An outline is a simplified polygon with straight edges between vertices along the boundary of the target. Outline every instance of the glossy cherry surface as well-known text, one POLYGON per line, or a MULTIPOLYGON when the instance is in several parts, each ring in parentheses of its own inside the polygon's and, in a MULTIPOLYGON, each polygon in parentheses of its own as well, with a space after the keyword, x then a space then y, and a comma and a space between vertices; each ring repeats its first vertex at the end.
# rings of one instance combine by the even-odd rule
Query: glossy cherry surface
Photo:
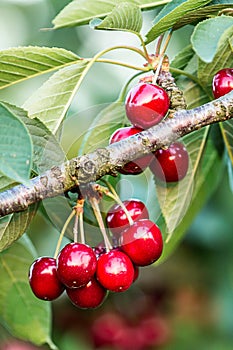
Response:
POLYGON ((128 255, 135 265, 140 266, 146 266, 151 264, 157 260, 161 256, 163 248, 163 241, 161 232, 158 226, 151 221, 147 219, 136 221, 136 222, 122 233, 120 240, 121 249, 128 255))
POLYGON ((134 126, 144 129, 151 127, 159 123, 167 113, 169 108, 170 101, 167 92, 162 88, 160 86, 148 83, 140 83, 131 89, 128 94, 125 102, 126 114, 128 118, 134 126))
POLYGON ((64 290, 64 286, 59 280, 57 275, 56 260, 52 258, 48 257, 41 257, 34 261, 31 266, 29 272, 29 281, 31 288, 33 292, 39 299, 52 301, 61 295, 64 290))
POLYGON ((69 243, 62 249, 57 258, 57 268, 58 276, 62 283, 66 286, 70 288, 74 288, 82 286, 87 284, 91 279, 95 273, 97 264, 97 259, 95 254, 92 248, 87 245, 79 243, 69 243))
MULTIPOLYGON (((149 165, 153 158, 152 154, 138 158, 133 161, 135 162, 129 162, 125 164, 123 168, 118 171, 122 173, 123 174, 131 174, 131 175, 143 173, 141 172, 149 165)), ((120 141, 138 133, 142 131, 142 129, 131 126, 127 127, 125 127, 117 129, 112 135, 109 142, 111 144, 120 141)))
POLYGON ((111 291, 116 292, 122 292, 126 290, 130 287, 133 282, 135 273, 133 264, 130 259, 126 254, 122 252, 117 249, 114 249, 104 254, 99 257, 97 265, 97 271, 96 273, 97 279, 103 287, 111 291))
MULTIPOLYGON (((108 226, 111 230, 114 235, 119 236, 121 232, 129 226, 129 222, 125 213, 125 212, 119 204, 114 204, 108 211, 107 213, 106 220, 108 226)), ((149 218, 149 214, 147 209, 143 202, 139 200, 135 199, 124 200, 123 202, 129 214, 133 220, 134 221, 141 219, 145 219, 149 218)))
POLYGON ((216 73, 213 79, 212 86, 213 94, 215 98, 218 98, 228 93, 232 90, 233 90, 233 68, 226 68, 221 70, 216 73))
POLYGON ((87 285, 77 288, 67 288, 66 291, 68 296, 74 305, 80 308, 86 309, 89 308, 96 308, 102 304, 106 296, 107 292, 105 288, 93 277, 87 284, 87 285))
POLYGON ((150 168, 154 175, 159 179, 165 182, 176 182, 184 178, 187 173, 189 165, 189 156, 187 151, 184 145, 179 142, 175 142, 165 149, 160 149, 155 152, 155 156, 154 160, 150 163, 150 168))

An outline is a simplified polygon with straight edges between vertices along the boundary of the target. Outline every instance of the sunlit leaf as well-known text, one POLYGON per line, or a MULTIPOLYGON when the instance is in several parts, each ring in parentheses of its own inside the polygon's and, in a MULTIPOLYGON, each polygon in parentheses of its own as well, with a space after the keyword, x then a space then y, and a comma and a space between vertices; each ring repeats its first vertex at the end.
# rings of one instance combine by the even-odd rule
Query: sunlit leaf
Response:
POLYGON ((7 248, 14 242, 18 239, 25 233, 35 214, 36 213, 37 205, 33 205, 23 212, 11 214, 7 216, 0 219, 0 252, 7 248))
POLYGON ((50 337, 51 325, 51 313, 50 304, 37 299, 33 294, 28 283, 28 270, 36 255, 35 251, 29 239, 25 236, 8 249, 1 253, 0 254, 0 272, 1 276, 0 301, 0 320, 12 335, 18 338, 32 342, 38 345, 41 345, 47 342, 53 349, 57 348, 53 344, 50 337))
MULTIPOLYGON (((65 27, 76 26, 86 24, 94 18, 103 18, 110 14, 114 7, 119 4, 127 1, 117 0, 97 0, 77 0, 71 2, 56 16, 52 22, 55 29, 65 27)), ((153 8, 158 6, 167 4, 171 0, 127 0, 128 3, 137 5, 140 9, 144 10, 153 8)))
POLYGON ((209 0, 173 0, 163 8, 155 19, 154 21, 154 25, 149 31, 146 35, 146 45, 156 39, 159 35, 172 28, 183 16, 196 9, 205 5, 211 1, 209 0))
POLYGON ((37 118, 42 121, 53 134, 55 134, 59 128, 64 118, 74 96, 88 70, 88 61, 82 60, 80 62, 64 68, 55 73, 26 101, 23 107, 28 113, 31 118, 37 118))
POLYGON ((132 32, 139 33, 142 27, 142 16, 140 8, 136 5, 131 3, 126 2, 122 2, 114 8, 110 14, 99 24, 95 27, 95 29, 118 30, 128 31, 132 32))
POLYGON ((231 161, 233 167, 233 120, 230 120, 220 124, 220 126, 224 140, 226 148, 227 148, 228 154, 231 161))
POLYGON ((62 48, 37 47, 30 46, 26 47, 20 47, 12 48, 0 51, 0 89, 10 85, 27 79, 36 76, 46 73, 65 66, 73 62, 80 60, 78 56, 71 52, 62 48))

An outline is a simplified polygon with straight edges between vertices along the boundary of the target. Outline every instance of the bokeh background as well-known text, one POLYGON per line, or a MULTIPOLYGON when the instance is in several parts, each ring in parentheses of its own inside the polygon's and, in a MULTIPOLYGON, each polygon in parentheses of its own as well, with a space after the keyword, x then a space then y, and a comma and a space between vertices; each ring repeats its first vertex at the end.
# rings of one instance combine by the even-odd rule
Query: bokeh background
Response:
MULTIPOLYGON (((130 349, 140 350, 153 349, 176 350, 191 349, 231 350, 233 345, 233 198, 226 168, 221 184, 194 220, 181 244, 169 259, 160 266, 144 268, 134 286, 126 293, 112 294, 100 309, 93 311, 78 310, 64 297, 53 303, 53 338, 61 350, 91 350, 97 348, 125 350, 130 349)), ((95 31, 87 26, 78 28, 63 29, 55 31, 40 29, 51 27, 51 21, 55 16, 69 1, 59 0, 0 0, 0 50, 11 47, 31 45, 63 47, 85 57, 91 57, 100 50, 112 45, 120 43, 138 45, 137 41, 132 34, 95 31)), ((110 65, 96 64, 85 80, 81 89, 72 104, 68 117, 72 118, 79 113, 86 117, 79 120, 77 133, 82 133, 88 126, 94 114, 88 112, 91 107, 104 105, 116 99, 122 87, 133 74, 131 70, 110 65)), ((58 229, 45 219, 39 211, 28 232, 37 249, 39 255, 52 254, 58 237, 58 229)), ((45 75, 11 87, 0 92, 0 99, 21 105, 30 95, 49 76, 45 75)), ((0 332, 0 350, 34 350, 38 348, 12 338, 2 326, 0 332)), ((168 49, 169 58, 172 58, 180 49, 188 44, 193 28, 189 26, 176 32, 168 49)), ((123 60, 127 53, 127 60, 139 64, 143 63, 133 53, 125 52, 111 53, 108 57, 118 57, 123 60)), ((144 29, 145 33, 156 13, 154 10, 144 13, 144 29)), ((76 152, 68 138, 64 138, 63 146, 66 151, 71 150, 71 155, 76 152)), ((149 49, 154 49, 152 44, 149 49)))

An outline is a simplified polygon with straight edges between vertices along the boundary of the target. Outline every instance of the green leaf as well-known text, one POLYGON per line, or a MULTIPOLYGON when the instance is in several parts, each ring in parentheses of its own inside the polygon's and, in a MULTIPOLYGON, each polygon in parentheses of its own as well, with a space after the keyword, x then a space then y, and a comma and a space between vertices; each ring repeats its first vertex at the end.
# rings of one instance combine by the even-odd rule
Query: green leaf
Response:
POLYGON ((13 113, 0 103, 0 147, 1 151, 0 164, 0 172, 7 177, 17 182, 21 182, 26 184, 30 174, 32 162, 32 154, 33 150, 32 145, 32 141, 29 133, 27 129, 21 120, 13 113))
POLYGON ((201 130, 192 135, 191 134, 185 138, 185 144, 189 150, 192 163, 193 175, 189 174, 187 180, 182 183, 185 178, 181 181, 180 188, 175 192, 178 193, 177 201, 168 191, 168 196, 164 203, 166 208, 162 209, 166 218, 161 217, 158 223, 164 235, 165 239, 171 237, 166 244, 165 242, 163 254, 159 262, 160 263, 167 259, 170 254, 174 251, 195 217, 214 191, 219 183, 223 170, 223 164, 219 155, 211 138, 206 139, 208 130, 201 130), (175 229, 171 232, 165 227, 168 222, 170 229, 175 229), (186 185, 189 186, 190 194, 187 193, 186 185), (184 207, 184 214, 181 213, 181 207, 184 207), (185 198, 182 197, 182 191, 184 195, 185 198), (178 213, 174 212, 177 208, 178 213), (195 148, 197 152, 195 156, 195 148), (190 183, 192 179, 194 183, 190 183), (186 199, 187 203, 183 203, 186 199))
POLYGON ((96 29, 117 30, 128 31, 136 33, 140 33, 142 26, 142 16, 140 8, 137 5, 125 2, 118 4, 112 11, 101 23, 94 27, 96 29))
MULTIPOLYGON (((194 55, 194 52, 191 45, 188 45, 177 54, 173 59, 170 64, 170 67, 173 68, 183 70, 187 65, 191 59, 194 55)), ((176 77, 178 75, 172 71, 173 78, 174 77, 176 77)))
POLYGON ((218 49, 220 40, 223 35, 225 31, 231 27, 233 28, 233 18, 228 16, 222 16, 217 17, 208 19, 198 24, 195 28, 193 33, 191 37, 191 41, 194 50, 201 60, 208 63, 212 61, 218 49))
POLYGON ((22 47, 12 48, 0 51, 0 89, 13 84, 30 78, 36 76, 43 74, 68 65, 81 59, 78 56, 71 52, 61 48, 57 48, 39 47, 27 46, 29 47, 22 47))
POLYGON ((32 220, 35 215, 37 209, 37 205, 32 205, 26 210, 22 212, 12 214, 0 219, 0 252, 12 245, 12 243, 16 241, 18 239, 24 234, 32 220))
POLYGON ((26 126, 29 132, 32 139, 33 145, 33 160, 32 169, 34 173, 39 174, 51 168, 50 166, 59 165, 65 161, 65 155, 60 145, 55 137, 47 128, 41 121, 36 118, 35 119, 31 119, 27 116, 27 112, 21 108, 4 102, 4 104, 11 112, 16 114, 22 120, 26 126))
POLYGON ((199 59, 198 68, 198 78, 201 82, 203 86, 204 86, 211 91, 212 91, 212 80, 215 73, 221 69, 227 67, 232 67, 233 65, 233 57, 231 47, 231 40, 233 40, 233 27, 232 27, 227 30, 224 33, 221 37, 220 41, 219 42, 217 53, 215 54, 214 58, 211 63, 206 63, 199 59))
POLYGON ((231 161, 232 167, 233 165, 233 120, 228 120, 230 121, 225 121, 224 123, 220 123, 220 126, 223 137, 228 154, 231 161))
MULTIPOLYGON (((56 16, 52 22, 54 26, 54 29, 59 29, 57 28, 76 26, 86 24, 94 18, 103 18, 109 15, 116 5, 127 1, 123 0, 97 0, 78 0, 70 2, 57 16, 56 16)), ((167 4, 171 0, 128 0, 127 3, 138 5, 140 9, 144 10, 154 8, 161 5, 167 4)))
POLYGON ((154 40, 160 35, 169 29, 171 29, 183 16, 196 9, 205 5, 211 1, 209 0, 173 0, 163 8, 154 21, 155 24, 149 31, 146 35, 147 40, 146 41, 146 45, 154 40))
POLYGON ((33 294, 28 283, 28 274, 29 268, 35 257, 35 251, 29 239, 24 236, 24 237, 7 250, 0 254, 0 273, 1 277, 0 300, 0 316, 1 322, 13 336, 40 345, 47 343, 53 348, 56 349, 50 338, 51 324, 51 313, 50 304, 37 299, 33 294))
POLYGON ((114 131, 118 128, 123 127, 127 123, 124 104, 116 101, 105 108, 97 115, 90 127, 84 139, 81 147, 79 151, 79 155, 81 155, 92 151, 98 148, 104 147, 108 145, 110 137, 114 131))
POLYGON ((211 2, 209 5, 204 7, 190 12, 186 15, 185 15, 174 25, 173 29, 175 30, 180 28, 186 25, 194 23, 208 18, 211 16, 218 15, 219 11, 221 11, 233 5, 233 1, 229 1, 222 1, 222 4, 212 4, 218 2, 214 1, 216 2, 211 2))
POLYGON ((57 132, 64 118, 72 100, 89 68, 91 64, 88 65, 88 61, 82 60, 80 62, 64 68, 55 73, 24 103, 23 108, 28 111, 29 116, 32 118, 37 118, 42 121, 53 134, 57 132))

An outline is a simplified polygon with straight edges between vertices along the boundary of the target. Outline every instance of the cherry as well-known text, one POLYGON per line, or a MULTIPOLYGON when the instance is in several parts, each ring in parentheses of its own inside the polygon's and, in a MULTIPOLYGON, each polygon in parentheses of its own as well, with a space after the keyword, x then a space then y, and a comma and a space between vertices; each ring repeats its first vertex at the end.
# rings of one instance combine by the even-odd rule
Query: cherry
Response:
MULTIPOLYGON (((144 169, 148 166, 153 158, 152 154, 135 159, 134 162, 132 162, 125 164, 123 168, 119 170, 120 173, 125 174, 132 174, 130 175, 138 174, 142 173, 144 169)), ((111 144, 122 140, 138 133, 142 131, 142 129, 131 126, 127 127, 125 127, 117 129, 112 135, 109 142, 111 144)))
MULTIPOLYGON (((129 222, 125 213, 121 206, 118 204, 114 204, 108 211, 107 213, 106 220, 108 226, 111 230, 112 232, 115 236, 119 236, 121 232, 129 226, 129 222)), ((147 219, 149 218, 149 214, 147 209, 143 202, 139 200, 135 199, 131 199, 129 200, 123 201, 123 203, 128 211, 130 215, 134 222, 135 221, 141 219, 147 219)))
POLYGON ((91 279, 95 273, 97 264, 97 259, 95 254, 91 247, 87 245, 79 243, 68 243, 60 252, 57 258, 57 268, 58 276, 64 285, 70 288, 80 287, 87 284, 91 279))
POLYGON ((128 118, 134 126, 144 129, 151 127, 159 123, 167 113, 169 108, 170 101, 168 95, 164 89, 157 85, 149 83, 140 83, 131 89, 128 94, 126 98, 125 106, 126 110, 126 114, 128 118))
POLYGON ((157 260, 161 255, 163 247, 163 241, 161 232, 158 226, 151 221, 147 219, 137 220, 132 226, 123 231, 120 240, 121 249, 128 255, 135 265, 140 266, 146 266, 151 264, 157 260))
POLYGON ((92 308, 96 308, 102 304, 106 296, 107 292, 105 288, 93 277, 86 285, 78 288, 67 288, 66 291, 68 296, 74 305, 80 308, 85 308, 83 309, 92 308))
POLYGON ((180 180, 184 178, 187 173, 189 164, 189 158, 188 153, 184 145, 179 142, 175 142, 165 149, 160 149, 155 152, 155 159, 151 162, 150 167, 151 170, 154 175, 161 180, 167 182, 175 182, 180 180))
POLYGON ((214 77, 212 82, 212 86, 213 94, 215 98, 218 98, 228 93, 232 90, 233 90, 233 68, 224 68, 216 73, 214 77))
POLYGON ((97 279, 101 284, 105 288, 111 291, 116 292, 122 292, 126 290, 130 287, 133 282, 135 274, 134 268, 133 264, 128 256, 124 253, 117 249, 113 249, 113 250, 101 255, 98 260, 96 273, 97 279))
POLYGON ((33 292, 39 299, 52 301, 57 298, 61 295, 64 290, 64 286, 58 278, 57 273, 56 261, 54 258, 46 257, 40 257, 32 263, 29 272, 29 283, 33 292))

